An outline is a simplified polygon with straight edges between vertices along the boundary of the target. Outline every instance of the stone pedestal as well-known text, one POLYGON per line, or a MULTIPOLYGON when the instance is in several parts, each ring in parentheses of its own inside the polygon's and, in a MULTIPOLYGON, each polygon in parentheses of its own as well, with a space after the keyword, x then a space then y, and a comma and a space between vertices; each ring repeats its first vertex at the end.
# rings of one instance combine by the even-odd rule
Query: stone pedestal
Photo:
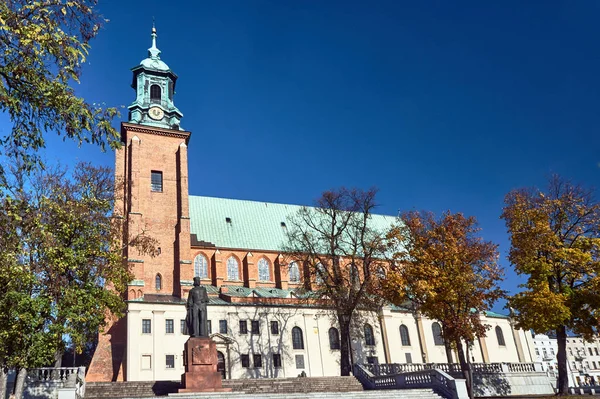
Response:
POLYGON ((185 374, 182 375, 182 386, 185 387, 178 392, 224 392, 231 391, 231 388, 222 388, 221 375, 217 370, 217 364, 218 360, 217 356, 216 343, 207 337, 190 337, 184 346, 184 358, 185 374))

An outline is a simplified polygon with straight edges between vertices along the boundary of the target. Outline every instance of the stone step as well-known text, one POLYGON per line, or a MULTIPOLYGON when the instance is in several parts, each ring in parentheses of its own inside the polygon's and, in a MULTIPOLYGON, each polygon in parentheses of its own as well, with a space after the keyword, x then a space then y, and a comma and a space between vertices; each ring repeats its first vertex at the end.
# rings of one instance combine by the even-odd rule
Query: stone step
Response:
MULTIPOLYGON (((232 392, 228 393, 207 393, 185 394, 173 394, 169 395, 169 399, 326 399, 339 398, 341 394, 323 392, 284 394, 263 393, 256 395, 239 392, 232 392)), ((393 398, 416 399, 443 399, 432 391, 415 393, 410 390, 381 390, 379 391, 363 391, 349 392, 344 395, 344 399, 372 399, 376 398, 381 399, 393 398)), ((142 399, 154 399, 152 397, 142 399)))

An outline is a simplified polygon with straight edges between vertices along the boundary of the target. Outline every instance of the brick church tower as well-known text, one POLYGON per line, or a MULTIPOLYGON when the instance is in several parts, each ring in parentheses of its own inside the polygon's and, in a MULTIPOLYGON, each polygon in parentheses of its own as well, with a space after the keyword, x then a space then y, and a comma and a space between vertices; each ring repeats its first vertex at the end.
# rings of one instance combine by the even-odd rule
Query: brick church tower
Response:
MULTIPOLYGON (((121 123, 121 134, 122 148, 116 151, 115 175, 117 183, 124 182, 116 197, 115 214, 127 218, 128 239, 145 234, 158 240, 156 256, 142 255, 134 248, 127 248, 124 255, 135 278, 129 284, 126 296, 127 301, 141 299, 148 294, 164 296, 166 300, 184 297, 181 282, 192 279, 190 252, 190 228, 188 190, 187 144, 191 133, 180 128, 181 113, 173 103, 177 76, 160 58, 160 51, 156 46, 156 28, 152 28, 152 45, 148 52, 148 57, 133 69, 133 79, 132 86, 136 92, 136 99, 129 107, 129 121, 121 123)), ((127 322, 125 318, 112 320, 101 335, 86 378, 87 381, 116 381, 125 379, 125 361, 127 341, 127 322)))

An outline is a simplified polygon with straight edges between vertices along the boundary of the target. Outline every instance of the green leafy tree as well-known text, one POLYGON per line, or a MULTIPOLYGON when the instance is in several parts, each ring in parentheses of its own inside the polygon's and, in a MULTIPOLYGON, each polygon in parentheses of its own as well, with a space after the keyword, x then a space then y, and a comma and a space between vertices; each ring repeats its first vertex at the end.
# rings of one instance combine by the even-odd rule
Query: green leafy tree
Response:
POLYGON ((351 350, 350 346, 351 328, 359 310, 376 310, 383 304, 378 289, 385 257, 385 232, 375 229, 371 220, 375 205, 376 190, 365 191, 342 189, 327 191, 317 200, 314 208, 303 207, 289 220, 288 241, 285 251, 289 260, 304 266, 304 279, 308 300, 317 300, 330 309, 340 328, 340 374, 346 376, 351 372, 351 350))
POLYGON ((475 217, 466 217, 460 213, 453 214, 448 211, 438 218, 431 212, 414 212, 403 213, 400 222, 390 231, 389 236, 394 265, 388 273, 384 283, 386 294, 393 303, 400 304, 408 300, 414 303, 418 312, 441 323, 448 361, 452 362, 451 349, 457 350, 459 361, 467 379, 470 396, 473 397, 472 380, 462 343, 471 343, 478 337, 485 337, 489 326, 484 324, 480 317, 481 313, 491 309, 494 303, 503 296, 504 292, 499 286, 503 273, 497 262, 498 258, 497 245, 483 239, 477 235, 479 231, 475 217))
MULTIPOLYGON (((41 159, 36 151, 45 146, 44 134, 52 131, 81 143, 86 142, 98 144, 101 148, 118 146, 118 133, 111 125, 111 121, 117 114, 116 108, 106 108, 89 103, 77 95, 70 84, 79 81, 82 67, 90 48, 89 43, 96 35, 104 20, 95 9, 97 0, 5 0, 0 2, 0 111, 9 115, 13 127, 9 134, 0 138, 0 155, 18 158, 24 162, 24 166, 29 170, 41 159)), ((4 172, 0 164, 0 175, 4 172)))
POLYGON ((533 330, 539 333, 555 332, 557 337, 558 394, 568 395, 568 378, 566 348, 567 329, 590 339, 599 331, 600 322, 600 203, 594 199, 593 192, 554 175, 546 192, 535 189, 520 189, 512 191, 505 198, 505 207, 501 217, 505 220, 511 240, 509 259, 518 274, 527 276, 527 283, 522 286, 525 290, 509 298, 509 305, 517 310, 516 319, 520 327, 533 330))
MULTIPOLYGON (((121 315, 124 308, 123 294, 132 277, 123 256, 124 245, 135 247, 142 253, 153 254, 156 241, 144 233, 129 238, 126 228, 126 216, 113 214, 114 192, 121 192, 115 185, 111 168, 94 167, 85 163, 79 163, 70 175, 65 168, 48 168, 28 178, 17 169, 13 179, 5 179, 3 195, 0 204, 5 211, 0 244, 8 250, 1 255, 0 290, 4 291, 0 301, 0 333, 0 338, 12 339, 11 345, 0 350, 0 360, 8 367, 22 369, 40 366, 60 358, 65 349, 65 337, 79 354, 106 324, 107 313, 121 315)), ((15 393, 19 398, 20 388, 15 384, 15 393)))

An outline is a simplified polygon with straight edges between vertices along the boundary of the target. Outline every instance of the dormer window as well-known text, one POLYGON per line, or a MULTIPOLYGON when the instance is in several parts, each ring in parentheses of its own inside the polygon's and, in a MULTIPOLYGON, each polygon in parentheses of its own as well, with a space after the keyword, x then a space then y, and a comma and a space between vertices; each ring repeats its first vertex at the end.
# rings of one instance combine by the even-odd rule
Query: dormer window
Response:
POLYGON ((159 85, 153 84, 150 88, 150 101, 153 103, 160 103, 161 101, 161 89, 159 85))

